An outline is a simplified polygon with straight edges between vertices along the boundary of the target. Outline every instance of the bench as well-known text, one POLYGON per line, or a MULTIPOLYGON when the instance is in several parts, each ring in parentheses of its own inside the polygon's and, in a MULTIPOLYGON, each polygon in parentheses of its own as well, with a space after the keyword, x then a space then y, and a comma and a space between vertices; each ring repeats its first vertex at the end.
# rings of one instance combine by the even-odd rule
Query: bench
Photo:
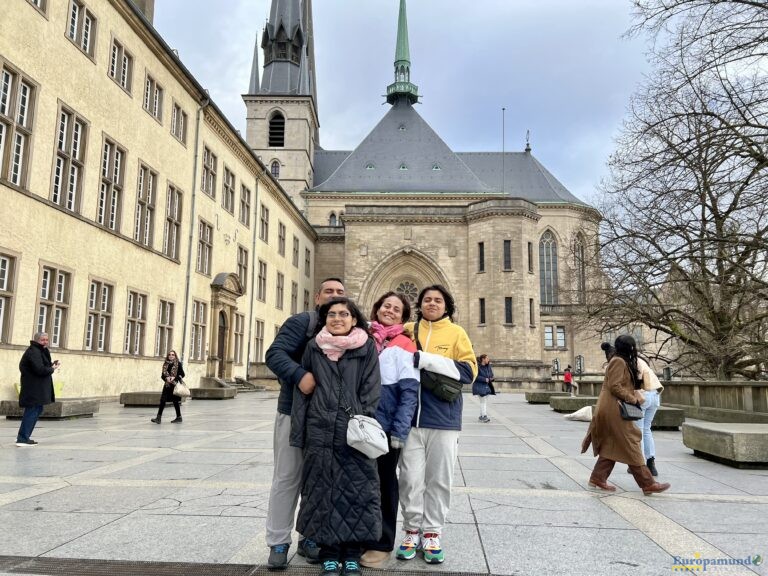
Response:
POLYGON ((549 404, 551 398, 555 396, 569 396, 569 393, 544 390, 530 390, 525 392, 525 398, 528 403, 533 404, 549 404))
MULTIPOLYGON (((125 407, 144 407, 148 406, 157 407, 160 402, 162 391, 139 391, 135 392, 124 392, 120 394, 119 402, 125 407)), ((185 402, 185 398, 181 398, 181 402, 185 402)))
POLYGON ((549 403, 551 408, 558 413, 572 413, 586 406, 593 406, 597 403, 598 397, 596 396, 578 396, 572 397, 569 395, 565 395, 561 396, 551 396, 549 403))
POLYGON ((191 396, 193 399, 208 400, 218 400, 233 399, 237 394, 237 388, 233 387, 208 387, 204 388, 190 388, 191 396))
POLYGON ((768 424, 723 423, 711 422, 698 422, 694 423, 686 422, 682 426, 683 444, 694 451, 694 455, 738 468, 768 468, 768 424))
POLYGON ((678 430, 680 426, 684 423, 685 417, 685 412, 681 409, 662 406, 658 408, 650 428, 653 430, 678 430))
MULTIPOLYGON (((54 420, 81 418, 89 418, 99 411, 100 403, 98 400, 85 400, 73 398, 74 399, 61 399, 45 406, 40 418, 54 420)), ((0 401, 0 415, 5 415, 7 419, 21 419, 24 409, 19 406, 18 401, 6 401, 0 401)))

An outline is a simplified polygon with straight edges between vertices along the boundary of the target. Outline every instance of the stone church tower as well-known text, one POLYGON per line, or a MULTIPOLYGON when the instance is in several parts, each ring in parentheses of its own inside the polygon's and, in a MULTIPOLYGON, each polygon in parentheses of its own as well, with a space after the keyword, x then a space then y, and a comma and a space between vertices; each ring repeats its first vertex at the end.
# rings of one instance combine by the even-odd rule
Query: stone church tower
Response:
POLYGON ((587 288, 583 253, 601 215, 569 192, 533 155, 529 145, 521 152, 453 152, 414 107, 420 100, 418 88, 412 81, 405 0, 400 0, 393 83, 387 87, 388 112, 354 150, 324 150, 318 145, 309 0, 273 0, 272 16, 264 33, 265 66, 259 90, 256 55, 248 106, 248 141, 269 167, 274 158, 281 162, 281 179, 319 236, 315 248, 315 278, 339 276, 366 314, 380 294, 393 289, 414 298, 423 287, 436 283, 444 284, 455 297, 458 311, 454 319, 466 329, 477 351, 504 361, 520 379, 547 375, 555 359, 564 368, 581 356, 598 366, 599 342, 577 335, 572 321, 587 288), (285 145, 281 148, 266 145, 275 114, 285 115, 285 145), (282 60, 275 59, 274 42, 288 47, 282 60))
POLYGON ((298 207, 303 207, 300 193, 313 185, 313 157, 319 139, 311 0, 273 0, 269 20, 263 31, 261 45, 264 61, 263 75, 259 78, 259 43, 255 43, 251 76, 248 94, 243 96, 247 110, 246 140, 298 207))

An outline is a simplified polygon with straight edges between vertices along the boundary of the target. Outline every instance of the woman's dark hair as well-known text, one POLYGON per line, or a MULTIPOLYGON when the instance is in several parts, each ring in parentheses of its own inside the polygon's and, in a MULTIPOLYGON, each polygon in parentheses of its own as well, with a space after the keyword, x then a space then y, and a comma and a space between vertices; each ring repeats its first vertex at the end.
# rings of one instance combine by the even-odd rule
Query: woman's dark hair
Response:
POLYGON ((180 361, 178 355, 175 350, 172 349, 167 352, 165 359, 165 361, 170 361, 169 358, 170 354, 173 353, 177 361, 180 361))
POLYGON ((332 306, 336 304, 341 304, 345 306, 350 313, 353 319, 357 321, 354 327, 360 328, 370 335, 368 327, 368 321, 355 303, 350 299, 346 297, 336 297, 323 304, 318 310, 318 321, 315 330, 316 335, 326 325, 327 317, 329 311, 332 306))
POLYGON ((601 348, 604 352, 606 357, 606 361, 610 361, 611 358, 615 355, 616 351, 613 345, 608 342, 601 343, 601 348))
POLYGON ((428 286, 422 289, 417 298, 417 316, 419 320, 422 318, 421 305, 426 292, 431 291, 437 291, 442 294, 445 304, 445 312, 444 316, 446 316, 453 322, 453 315, 455 312, 455 300, 445 287, 439 284, 433 284, 435 285, 428 286))
POLYGON ((411 316, 411 307, 409 299, 405 296, 403 294, 392 291, 388 291, 379 298, 373 305, 371 316, 371 320, 377 320, 377 314, 386 299, 393 296, 397 297, 402 302, 402 312, 401 323, 409 320, 411 316))
POLYGON ((637 355, 636 343, 633 337, 627 334, 616 337, 615 344, 615 354, 626 362, 628 366, 635 390, 642 388, 642 382, 638 376, 637 355))
POLYGON ((484 359, 489 358, 488 354, 481 354, 481 355, 477 357, 478 364, 482 362, 484 359))

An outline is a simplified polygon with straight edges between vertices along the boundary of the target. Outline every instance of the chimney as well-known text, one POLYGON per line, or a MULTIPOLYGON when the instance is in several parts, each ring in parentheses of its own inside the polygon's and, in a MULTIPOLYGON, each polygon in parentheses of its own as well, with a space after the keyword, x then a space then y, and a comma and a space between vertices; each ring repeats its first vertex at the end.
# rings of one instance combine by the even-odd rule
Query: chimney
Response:
POLYGON ((154 8, 155 0, 132 0, 136 6, 144 15, 147 20, 153 25, 154 8))

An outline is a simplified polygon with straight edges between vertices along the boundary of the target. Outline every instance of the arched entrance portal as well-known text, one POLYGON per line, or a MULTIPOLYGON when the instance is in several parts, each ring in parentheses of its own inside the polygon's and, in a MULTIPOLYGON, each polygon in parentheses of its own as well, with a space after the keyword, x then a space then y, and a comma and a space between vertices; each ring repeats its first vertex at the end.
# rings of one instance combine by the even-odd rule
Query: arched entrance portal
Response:
POLYGON ((211 317, 213 321, 209 334, 209 342, 215 344, 209 351, 206 373, 206 377, 215 377, 223 379, 232 379, 233 357, 234 324, 232 320, 237 310, 237 300, 243 293, 243 288, 237 275, 233 273, 221 273, 216 275, 211 285, 211 317))
POLYGON ((381 261, 369 274, 364 282, 358 299, 364 313, 369 314, 376 299, 387 291, 394 291, 404 294, 414 305, 419 292, 423 287, 434 284, 442 284, 451 292, 452 288, 446 276, 435 262, 428 256, 422 252, 412 247, 405 247, 390 254, 381 261))

